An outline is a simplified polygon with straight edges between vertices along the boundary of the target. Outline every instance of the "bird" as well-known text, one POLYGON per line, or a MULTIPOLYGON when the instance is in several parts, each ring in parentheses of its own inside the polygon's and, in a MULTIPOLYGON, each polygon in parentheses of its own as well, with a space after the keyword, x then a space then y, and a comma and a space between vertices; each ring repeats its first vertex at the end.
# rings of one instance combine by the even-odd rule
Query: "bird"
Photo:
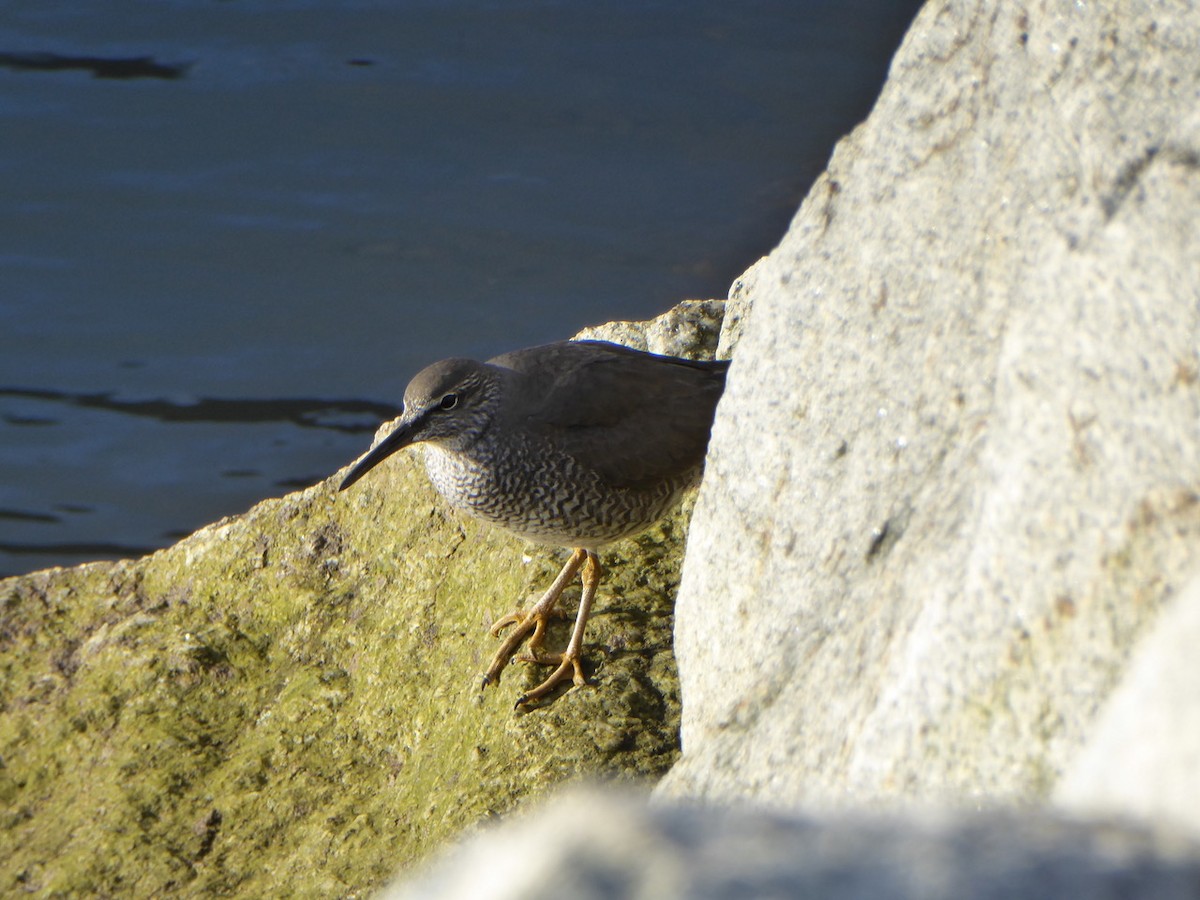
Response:
POLYGON ((505 353, 483 362, 462 358, 443 359, 419 371, 407 386, 397 424, 354 463, 337 488, 343 492, 393 453, 415 444, 423 445, 426 471, 434 487, 452 507, 530 541, 572 550, 558 577, 531 608, 499 618, 489 630, 498 638, 511 627, 482 678, 482 688, 494 684, 528 638, 528 651, 517 660, 555 667, 548 677, 516 700, 515 709, 542 701, 568 680, 578 687, 587 683, 582 663, 583 636, 602 573, 598 550, 647 529, 667 514, 686 491, 700 480, 717 403, 724 389, 729 360, 702 361, 659 355, 603 341, 572 339, 505 353), (578 573, 583 586, 570 641, 561 653, 543 653, 546 628, 561 595, 578 573))

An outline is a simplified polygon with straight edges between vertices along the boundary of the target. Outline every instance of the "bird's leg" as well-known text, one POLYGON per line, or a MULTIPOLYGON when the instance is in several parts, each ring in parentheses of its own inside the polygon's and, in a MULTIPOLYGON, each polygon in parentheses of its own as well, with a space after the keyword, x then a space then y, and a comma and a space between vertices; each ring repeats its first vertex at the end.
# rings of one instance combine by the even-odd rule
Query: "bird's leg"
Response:
POLYGON ((502 630, 510 625, 515 626, 493 657, 482 683, 483 688, 499 681, 500 673, 531 632, 530 649, 536 652, 540 647, 544 638, 547 623, 564 589, 573 579, 590 554, 585 549, 575 549, 557 577, 538 602, 527 611, 506 616, 498 620, 489 631, 497 637, 502 630))
MULTIPOLYGON (((576 551, 587 555, 582 575, 582 589, 577 616, 569 643, 565 651, 558 655, 556 669, 538 686, 519 697, 515 704, 516 707, 541 700, 560 684, 570 678, 577 687, 587 683, 581 664, 581 651, 584 632, 602 572, 598 557, 593 551, 576 551)), ((535 661, 546 662, 540 659, 535 661)))

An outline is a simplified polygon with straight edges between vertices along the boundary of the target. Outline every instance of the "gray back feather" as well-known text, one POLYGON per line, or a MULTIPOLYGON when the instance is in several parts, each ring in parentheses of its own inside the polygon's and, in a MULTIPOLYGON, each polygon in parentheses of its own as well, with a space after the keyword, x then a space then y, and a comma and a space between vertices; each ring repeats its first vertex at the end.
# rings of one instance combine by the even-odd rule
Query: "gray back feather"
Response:
POLYGON ((510 425, 547 438, 585 465, 595 470, 613 487, 635 488, 683 476, 699 468, 703 461, 717 402, 723 390, 728 361, 702 362, 659 356, 604 342, 568 341, 507 353, 488 362, 507 371, 521 401, 505 405, 510 425))

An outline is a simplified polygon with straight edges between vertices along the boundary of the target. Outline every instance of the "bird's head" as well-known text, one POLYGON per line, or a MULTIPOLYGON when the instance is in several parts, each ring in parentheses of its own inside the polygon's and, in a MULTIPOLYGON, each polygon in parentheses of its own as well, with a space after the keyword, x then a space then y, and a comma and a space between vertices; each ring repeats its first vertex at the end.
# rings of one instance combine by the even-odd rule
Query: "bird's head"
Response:
POLYGON ((488 402, 499 389, 497 373, 490 366, 468 359, 451 358, 430 365, 415 376, 405 391, 403 412, 396 427, 356 463, 340 484, 339 490, 345 490, 381 461, 404 447, 421 442, 437 443, 451 449, 458 449, 470 443, 486 428, 488 420, 488 402))

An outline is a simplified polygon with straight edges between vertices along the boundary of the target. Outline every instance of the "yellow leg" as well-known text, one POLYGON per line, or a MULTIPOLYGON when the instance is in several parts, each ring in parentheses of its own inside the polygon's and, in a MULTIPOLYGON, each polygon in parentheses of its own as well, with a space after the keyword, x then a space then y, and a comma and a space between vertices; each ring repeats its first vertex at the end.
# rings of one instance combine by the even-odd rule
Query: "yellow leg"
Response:
POLYGON ((501 672, 527 637, 533 635, 529 639, 530 649, 536 652, 543 642, 547 623, 564 589, 572 580, 588 558, 590 552, 583 549, 575 549, 555 580, 536 604, 525 612, 503 617, 492 626, 491 633, 497 637, 504 628, 513 625, 513 629, 495 654, 483 678, 482 687, 486 688, 490 684, 499 682, 501 672))
MULTIPOLYGON (((576 553, 584 552, 586 560, 582 575, 582 591, 578 612, 569 643, 565 651, 558 656, 556 669, 539 685, 517 699, 516 707, 541 700, 560 684, 570 678, 577 687, 587 683, 581 665, 581 652, 583 636, 602 571, 597 555, 593 551, 577 551, 576 553)), ((538 662, 548 662, 539 658, 538 662)))

